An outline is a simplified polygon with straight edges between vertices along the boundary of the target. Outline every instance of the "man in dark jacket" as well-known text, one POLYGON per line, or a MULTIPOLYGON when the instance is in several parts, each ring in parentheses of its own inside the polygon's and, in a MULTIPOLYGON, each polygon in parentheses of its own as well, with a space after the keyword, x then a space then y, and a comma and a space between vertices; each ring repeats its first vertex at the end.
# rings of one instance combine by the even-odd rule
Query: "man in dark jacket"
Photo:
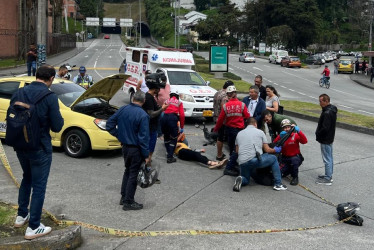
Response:
POLYGON ((247 107, 249 114, 250 112, 250 117, 252 117, 256 119, 258 128, 261 129, 263 124, 262 121, 261 116, 263 111, 266 110, 266 105, 265 101, 261 98, 259 96, 259 89, 256 85, 252 85, 249 90, 249 96, 246 97, 241 101, 244 102, 247 107))
MULTIPOLYGON (((19 191, 18 204, 19 205, 18 212, 14 226, 21 227, 29 221, 24 238, 30 240, 47 234, 51 232, 51 227, 45 226, 40 222, 45 196, 46 188, 52 160, 52 148, 50 130, 57 133, 62 129, 64 122, 60 112, 57 95, 53 93, 44 97, 35 105, 41 126, 40 131, 40 145, 38 150, 19 150, 15 148, 15 150, 23 171, 23 177, 19 191), (30 200, 30 194, 32 190, 31 201, 30 200), (30 210, 27 209, 30 204, 30 210)), ((54 79, 56 73, 54 67, 47 65, 43 65, 36 71, 36 81, 23 88, 28 101, 32 100, 36 98, 40 92, 46 91, 51 85, 54 79)), ((16 93, 12 98, 10 103, 15 103, 16 93)))
POLYGON ((330 104, 330 97, 326 94, 321 94, 319 97, 320 106, 322 107, 322 112, 319 119, 317 128, 315 133, 316 135, 316 140, 320 143, 321 147, 321 152, 323 161, 325 165, 325 175, 319 175, 316 182, 317 184, 332 185, 333 163, 333 143, 335 134, 337 114, 338 111, 336 106, 330 104))
POLYGON ((255 78, 254 82, 257 87, 259 88, 259 92, 261 99, 266 100, 266 89, 262 84, 262 77, 261 75, 257 75, 255 78))
POLYGON ((141 108, 145 101, 145 93, 141 91, 137 91, 134 95, 133 102, 120 108, 116 113, 109 118, 106 124, 106 128, 109 133, 118 138, 119 141, 123 144, 122 151, 125 162, 125 170, 123 177, 121 188, 121 194, 120 205, 123 205, 123 210, 139 210, 143 208, 143 204, 136 203, 134 199, 137 186, 137 178, 141 165, 144 160, 147 165, 149 162, 149 115, 141 108))

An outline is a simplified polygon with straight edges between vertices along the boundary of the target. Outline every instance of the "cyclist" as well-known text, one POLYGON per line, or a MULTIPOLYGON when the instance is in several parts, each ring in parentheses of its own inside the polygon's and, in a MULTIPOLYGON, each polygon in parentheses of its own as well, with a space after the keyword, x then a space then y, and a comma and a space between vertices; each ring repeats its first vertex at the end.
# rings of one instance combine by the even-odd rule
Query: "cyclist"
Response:
POLYGON ((328 65, 325 65, 325 68, 321 74, 323 75, 324 84, 326 84, 326 83, 330 78, 330 70, 328 69, 328 65))
POLYGON ((79 69, 79 75, 75 76, 73 80, 73 82, 81 86, 86 89, 87 89, 94 84, 93 79, 91 75, 86 74, 86 68, 83 66, 82 65, 79 69))

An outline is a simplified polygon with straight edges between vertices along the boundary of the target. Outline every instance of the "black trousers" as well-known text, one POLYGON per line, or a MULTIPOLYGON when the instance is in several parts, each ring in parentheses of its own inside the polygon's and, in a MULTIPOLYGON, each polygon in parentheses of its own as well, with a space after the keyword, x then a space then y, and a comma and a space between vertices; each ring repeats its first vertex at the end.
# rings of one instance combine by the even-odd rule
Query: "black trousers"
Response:
POLYGON ((123 146, 122 151, 124 159, 125 166, 125 170, 123 176, 122 184, 121 189, 121 194, 125 203, 129 203, 130 204, 134 202, 134 198, 137 186, 137 178, 143 159, 142 154, 141 156, 140 148, 134 147, 123 146))
POLYGON ((204 156, 199 152, 194 151, 189 149, 180 149, 178 153, 178 158, 183 159, 181 160, 192 161, 196 161, 204 164, 207 165, 209 160, 206 156, 204 156))

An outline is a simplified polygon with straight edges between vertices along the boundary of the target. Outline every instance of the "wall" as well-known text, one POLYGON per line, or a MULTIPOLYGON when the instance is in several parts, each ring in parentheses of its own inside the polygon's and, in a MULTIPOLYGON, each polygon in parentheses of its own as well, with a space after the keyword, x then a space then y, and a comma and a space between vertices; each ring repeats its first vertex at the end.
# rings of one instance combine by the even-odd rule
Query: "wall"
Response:
POLYGON ((19 0, 0 0, 0 58, 13 57, 17 55, 18 51, 18 39, 17 32, 19 24, 19 20, 18 16, 19 10, 19 0))

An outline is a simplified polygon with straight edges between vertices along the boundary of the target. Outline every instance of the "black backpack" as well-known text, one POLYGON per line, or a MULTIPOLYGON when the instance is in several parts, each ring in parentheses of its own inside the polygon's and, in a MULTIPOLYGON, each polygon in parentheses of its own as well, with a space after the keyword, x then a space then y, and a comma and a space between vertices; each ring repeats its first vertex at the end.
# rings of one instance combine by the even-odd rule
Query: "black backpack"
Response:
POLYGON ((24 88, 20 88, 15 94, 16 95, 13 102, 10 105, 7 111, 6 122, 7 126, 6 131, 5 141, 7 145, 12 146, 16 150, 37 150, 40 148, 41 126, 37 112, 35 106, 41 99, 48 95, 52 93, 50 90, 46 90, 40 91, 33 101, 31 101, 26 97, 24 88))

